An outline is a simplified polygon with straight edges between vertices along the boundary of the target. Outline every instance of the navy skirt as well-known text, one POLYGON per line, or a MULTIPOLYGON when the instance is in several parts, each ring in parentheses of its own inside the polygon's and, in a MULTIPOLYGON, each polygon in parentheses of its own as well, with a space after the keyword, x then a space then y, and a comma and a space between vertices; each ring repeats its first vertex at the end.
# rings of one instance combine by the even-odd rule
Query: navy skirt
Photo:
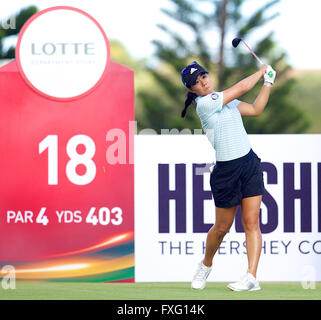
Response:
POLYGON ((249 153, 243 157, 228 161, 217 161, 210 176, 210 181, 211 189, 215 202, 215 206, 225 208, 236 206, 240 204, 243 198, 255 196, 264 194, 265 192, 263 177, 263 172, 261 166, 261 159, 256 155, 252 149, 251 149, 249 153))

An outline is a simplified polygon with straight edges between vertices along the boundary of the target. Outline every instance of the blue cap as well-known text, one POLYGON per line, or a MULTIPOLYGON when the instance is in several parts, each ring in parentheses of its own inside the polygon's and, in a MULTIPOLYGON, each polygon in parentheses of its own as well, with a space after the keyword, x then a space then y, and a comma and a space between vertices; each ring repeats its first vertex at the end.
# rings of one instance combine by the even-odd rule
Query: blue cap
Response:
POLYGON ((182 81, 185 87, 190 88, 191 86, 196 84, 197 77, 202 73, 208 73, 206 70, 195 61, 194 61, 186 67, 181 71, 181 75, 182 81))

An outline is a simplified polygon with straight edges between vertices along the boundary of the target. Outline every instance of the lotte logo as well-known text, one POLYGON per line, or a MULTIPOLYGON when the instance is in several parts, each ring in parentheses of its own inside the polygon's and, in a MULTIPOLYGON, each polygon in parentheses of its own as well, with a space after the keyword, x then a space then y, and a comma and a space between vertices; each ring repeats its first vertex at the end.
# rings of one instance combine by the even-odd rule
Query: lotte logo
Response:
POLYGON ((81 97, 91 92, 100 84, 108 69, 110 59, 109 44, 105 34, 100 26, 94 19, 84 12, 78 9, 67 7, 56 7, 54 11, 51 8, 34 15, 24 26, 19 36, 16 50, 17 64, 20 72, 30 87, 38 93, 52 99, 60 101, 67 101, 81 97))

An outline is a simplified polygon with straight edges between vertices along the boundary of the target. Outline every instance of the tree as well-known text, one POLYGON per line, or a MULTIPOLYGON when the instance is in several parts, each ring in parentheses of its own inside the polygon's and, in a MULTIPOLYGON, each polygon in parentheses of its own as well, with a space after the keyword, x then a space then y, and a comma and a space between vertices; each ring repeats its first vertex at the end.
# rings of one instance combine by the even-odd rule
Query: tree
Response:
POLYGON ((143 124, 145 123, 145 116, 142 104, 140 97, 140 92, 145 90, 156 91, 157 89, 156 84, 151 74, 146 69, 146 62, 144 59, 140 60, 135 60, 129 53, 123 45, 123 44, 116 40, 110 40, 111 59, 116 62, 124 65, 134 70, 135 82, 134 80, 136 98, 135 96, 135 116, 137 123, 138 130, 145 128, 143 124))
POLYGON ((34 14, 39 10, 34 6, 30 6, 23 9, 13 17, 1 22, 0 29, 0 59, 11 59, 15 58, 15 47, 11 46, 10 48, 5 50, 4 44, 7 38, 13 36, 17 36, 25 22, 34 14))
MULTIPOLYGON (((157 40, 152 41, 156 48, 156 55, 161 63, 158 67, 149 69, 158 85, 158 92, 144 91, 139 94, 144 107, 145 118, 144 125, 159 130, 163 128, 176 128, 180 130, 184 128, 200 128, 200 123, 195 112, 188 111, 185 119, 180 119, 180 112, 184 105, 185 91, 180 80, 180 72, 183 67, 195 59, 210 72, 215 74, 216 81, 216 87, 218 91, 228 87, 257 70, 256 61, 251 54, 240 49, 226 50, 226 40, 229 33, 248 39, 252 33, 276 17, 278 13, 269 14, 269 10, 277 4, 279 0, 269 1, 246 18, 242 14, 242 8, 247 0, 169 0, 173 6, 172 10, 162 8, 163 12, 186 30, 183 34, 172 30, 163 24, 157 25, 172 39, 170 44, 157 40), (213 55, 211 45, 207 39, 207 35, 214 30, 219 34, 216 38, 218 51, 217 57, 213 55), (201 9, 204 3, 211 6, 210 10, 201 9)), ((278 73, 276 85, 273 89, 268 106, 261 117, 243 119, 248 133, 300 133, 305 131, 310 124, 300 109, 287 98, 295 82, 287 76, 290 67, 286 61, 286 54, 277 45, 273 39, 273 31, 264 38, 253 46, 258 55, 274 67, 278 73)), ((260 85, 258 85, 241 99, 252 103, 258 93, 260 85)))

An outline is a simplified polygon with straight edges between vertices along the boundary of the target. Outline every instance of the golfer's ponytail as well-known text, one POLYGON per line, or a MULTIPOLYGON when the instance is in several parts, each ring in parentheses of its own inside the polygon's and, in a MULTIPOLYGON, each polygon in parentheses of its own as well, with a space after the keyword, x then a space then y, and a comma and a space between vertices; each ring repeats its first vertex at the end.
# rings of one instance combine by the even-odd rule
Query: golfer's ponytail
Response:
POLYGON ((185 102, 185 106, 181 113, 181 117, 184 118, 188 107, 193 103, 191 102, 194 102, 197 97, 198 96, 194 93, 188 91, 185 102))

